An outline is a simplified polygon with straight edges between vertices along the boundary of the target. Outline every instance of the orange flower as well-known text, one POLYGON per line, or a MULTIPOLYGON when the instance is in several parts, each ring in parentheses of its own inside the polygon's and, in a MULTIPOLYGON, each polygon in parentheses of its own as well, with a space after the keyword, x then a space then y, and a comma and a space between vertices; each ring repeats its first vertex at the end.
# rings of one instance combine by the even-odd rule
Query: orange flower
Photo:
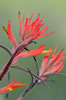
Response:
MULTIPOLYGON (((56 49, 57 51, 57 45, 55 49, 55 50, 54 50, 52 55, 50 59, 49 58, 51 52, 47 53, 46 54, 44 57, 41 67, 39 76, 40 76, 41 79, 44 80, 50 75, 48 74, 52 74, 56 72, 60 72, 63 68, 64 67, 63 62, 64 59, 66 59, 66 57, 64 57, 64 53, 66 53, 66 51, 62 50, 60 51, 55 55, 56 49)), ((52 50, 51 48, 50 50, 52 50)), ((39 82, 40 82, 40 81, 39 80, 39 82)))
POLYGON ((15 83, 14 83, 16 79, 15 77, 14 79, 9 85, 5 87, 0 89, 0 94, 7 93, 5 92, 12 91, 17 88, 27 86, 27 84, 19 84, 22 82, 19 81, 15 83))

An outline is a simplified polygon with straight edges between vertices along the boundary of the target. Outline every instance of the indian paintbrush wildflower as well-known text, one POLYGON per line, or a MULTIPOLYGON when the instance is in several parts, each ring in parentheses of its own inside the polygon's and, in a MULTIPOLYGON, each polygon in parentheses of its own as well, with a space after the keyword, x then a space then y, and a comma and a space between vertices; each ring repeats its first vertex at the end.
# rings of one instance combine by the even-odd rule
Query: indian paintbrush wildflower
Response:
MULTIPOLYGON (((25 17, 23 13, 23 18, 21 22, 20 12, 18 12, 19 26, 19 42, 17 42, 11 30, 11 28, 10 19, 8 22, 7 28, 4 26, 2 26, 2 27, 6 33, 11 42, 12 42, 13 46, 12 51, 9 51, 8 53, 10 52, 10 55, 11 57, 8 62, 3 68, 0 73, 0 80, 2 80, 2 79, 7 72, 8 72, 9 68, 16 68, 24 71, 29 73, 31 77, 31 79, 32 79, 30 84, 26 90, 24 92, 19 98, 18 100, 20 100, 35 86, 40 83, 45 83, 47 78, 48 78, 49 75, 56 74, 56 72, 60 72, 63 68, 64 67, 63 62, 64 59, 66 59, 66 57, 64 57, 64 55, 66 52, 66 51, 63 50, 65 49, 63 49, 56 54, 55 54, 57 49, 57 45, 53 51, 51 47, 49 50, 45 50, 45 44, 43 44, 39 47, 33 50, 29 50, 28 47, 31 43, 37 43, 33 40, 40 38, 53 34, 55 32, 46 33, 48 34, 42 34, 45 33, 48 27, 48 25, 43 28, 41 27, 43 27, 45 23, 43 23, 43 19, 44 18, 40 19, 40 15, 39 13, 37 17, 32 23, 33 13, 32 14, 30 18, 27 17, 25 22, 24 23, 25 17), (15 65, 12 66, 12 64, 15 64, 19 59, 24 57, 28 57, 29 56, 33 56, 34 60, 35 60, 36 68, 37 72, 36 70, 36 76, 29 68, 25 69, 21 67, 21 69, 19 66, 15 65), (39 55, 43 54, 44 54, 44 56, 40 71, 39 70, 38 64, 37 62, 37 58, 36 60, 35 56, 39 55), (22 51, 27 50, 29 51, 24 52, 22 51), (52 57, 51 55, 52 52, 52 57)), ((19 81, 15 83, 14 83, 16 79, 14 79, 8 86, 4 87, 1 89, 0 90, 0 94, 5 93, 9 91, 11 91, 17 88, 26 86, 28 84, 20 84, 21 82, 19 81)), ((4 46, 0 46, 7 51, 8 48, 5 49, 4 46)))
POLYGON ((7 86, 0 89, 0 94, 6 93, 7 92, 12 91, 17 88, 27 86, 27 84, 19 84, 22 82, 18 81, 15 83, 14 83, 16 79, 15 77, 12 82, 7 86))
MULTIPOLYGON (((55 74, 56 72, 60 72, 64 68, 63 61, 64 59, 66 59, 66 57, 64 57, 64 55, 66 53, 66 51, 62 50, 58 52, 57 54, 55 54, 57 49, 57 46, 55 47, 55 50, 53 52, 52 56, 50 57, 50 52, 45 54, 44 58, 43 58, 43 61, 41 66, 40 73, 39 75, 42 80, 46 80, 50 74, 55 74), (50 57, 50 58, 49 57, 50 57)), ((51 48, 49 50, 52 50, 51 48)), ((39 82, 40 82, 40 81, 39 82)))
MULTIPOLYGON (((3 77, 7 72, 11 64, 13 64, 15 62, 16 64, 16 62, 19 58, 20 57, 21 59, 21 55, 19 55, 24 49, 28 47, 29 44, 33 42, 33 40, 46 36, 47 36, 54 33, 54 32, 49 33, 42 35, 47 29, 49 27, 47 26, 42 29, 40 28, 45 24, 41 22, 43 22, 43 17, 40 21, 40 16, 39 14, 35 21, 31 23, 31 22, 33 15, 32 13, 32 16, 30 18, 26 18, 26 21, 23 25, 24 19, 24 15, 23 17, 22 24, 21 22, 20 15, 20 11, 18 14, 19 18, 19 22, 20 26, 19 28, 20 30, 19 40, 18 44, 11 30, 11 26, 10 21, 9 19, 7 27, 6 29, 5 26, 2 26, 4 30, 8 36, 8 37, 13 44, 14 45, 11 53, 12 56, 9 61, 8 64, 5 65, 1 72, 0 79, 1 81, 3 77)), ((34 51, 30 52, 28 52, 28 51, 23 54, 22 52, 22 58, 24 56, 25 57, 29 56, 27 55, 32 56, 32 52, 34 56, 37 56, 39 54, 46 53, 46 51, 44 52, 44 50, 41 52, 40 53, 41 49, 39 46, 40 49, 37 49, 37 50, 36 54, 34 51)), ((53 52, 51 51, 47 51, 48 52, 53 52)))
POLYGON ((41 27, 46 23, 43 23, 43 19, 44 19, 43 17, 40 21, 40 14, 37 15, 39 16, 35 19, 36 20, 31 23, 33 16, 33 12, 32 15, 29 19, 27 16, 25 24, 23 26, 25 16, 23 14, 23 18, 21 23, 20 12, 18 13, 20 28, 19 26, 20 32, 20 42, 28 38, 31 38, 32 36, 32 40, 33 40, 43 37, 47 36, 54 33, 55 32, 48 33, 43 35, 43 33, 47 30, 48 26, 49 25, 45 26, 42 30, 41 27))
MULTIPOLYGON (((19 11, 18 15, 19 21, 19 32, 20 30, 19 38, 19 43, 17 43, 15 38, 12 32, 11 31, 10 19, 8 22, 7 28, 6 30, 5 26, 2 26, 4 30, 8 36, 8 37, 13 44, 14 45, 12 53, 13 53, 17 50, 16 49, 20 44, 21 43, 24 41, 26 41, 26 43, 28 39, 28 41, 26 48, 28 46, 30 42, 36 39, 47 36, 54 33, 55 32, 51 32, 43 35, 43 33, 47 30, 48 26, 49 25, 45 26, 42 30, 41 28, 44 24, 43 21, 43 17, 40 21, 40 14, 38 14, 38 16, 35 21, 34 21, 31 23, 33 15, 33 12, 32 15, 30 18, 26 18, 26 22, 24 24, 24 20, 25 16, 23 14, 23 18, 21 23, 20 13, 19 11)), ((36 53, 42 51, 39 49, 40 47, 36 50, 37 52, 31 52, 33 53, 29 52, 27 52, 20 54, 24 49, 24 48, 19 51, 16 55, 15 59, 19 58, 20 57, 21 59, 21 55, 24 55, 24 57, 29 56, 27 55, 32 56, 32 53, 35 55, 35 54, 38 55, 38 53, 36 53), (29 54, 27 53, 31 53, 29 54)))

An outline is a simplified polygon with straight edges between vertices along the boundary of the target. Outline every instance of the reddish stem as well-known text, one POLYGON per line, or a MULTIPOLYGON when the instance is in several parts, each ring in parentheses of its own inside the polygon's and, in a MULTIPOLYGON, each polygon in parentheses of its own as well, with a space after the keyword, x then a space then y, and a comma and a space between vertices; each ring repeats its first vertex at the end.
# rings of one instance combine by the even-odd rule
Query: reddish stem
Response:
POLYGON ((2 79, 7 72, 12 62, 18 51, 18 48, 16 51, 11 57, 8 63, 8 65, 7 63, 1 71, 0 76, 0 80, 2 80, 2 79))
POLYGON ((0 82, 4 76, 7 72, 9 68, 12 63, 13 60, 17 53, 21 50, 27 45, 29 41, 25 41, 18 46, 20 47, 17 47, 17 48, 14 54, 13 54, 8 62, 1 71, 0 74, 0 82))

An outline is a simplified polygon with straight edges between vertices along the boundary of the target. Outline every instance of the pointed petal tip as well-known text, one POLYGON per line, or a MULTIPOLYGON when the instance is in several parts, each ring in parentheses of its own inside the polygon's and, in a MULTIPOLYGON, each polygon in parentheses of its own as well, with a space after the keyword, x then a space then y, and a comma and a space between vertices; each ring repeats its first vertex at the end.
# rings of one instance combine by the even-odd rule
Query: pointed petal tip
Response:
POLYGON ((11 83, 12 84, 15 82, 16 78, 15 77, 11 83))
POLYGON ((63 52, 66 53, 66 51, 63 52))
POLYGON ((39 18, 40 17, 40 13, 38 13, 39 18))
POLYGON ((20 14, 20 11, 18 11, 18 14, 20 14))
POLYGON ((23 84, 23 86, 27 86, 27 84, 23 84))
POLYGON ((8 36, 8 32, 6 28, 4 28, 6 27, 2 25, 3 30, 5 31, 8 36))
POLYGON ((16 84, 16 86, 18 86, 23 87, 28 85, 26 84, 16 84))
POLYGON ((33 13, 32 11, 32 15, 33 17, 33 13))
POLYGON ((16 76, 15 78, 12 80, 16 80, 16 76))
POLYGON ((10 20, 8 20, 7 30, 10 31, 11 29, 10 20))
POLYGON ((66 59, 66 57, 63 58, 66 59))
POLYGON ((9 25, 10 24, 10 20, 8 20, 9 25))
POLYGON ((48 25, 45 26, 48 28, 48 25))
POLYGON ((51 32, 52 34, 56 32, 51 32))
POLYGON ((57 43, 55 47, 56 49, 57 47, 57 43))

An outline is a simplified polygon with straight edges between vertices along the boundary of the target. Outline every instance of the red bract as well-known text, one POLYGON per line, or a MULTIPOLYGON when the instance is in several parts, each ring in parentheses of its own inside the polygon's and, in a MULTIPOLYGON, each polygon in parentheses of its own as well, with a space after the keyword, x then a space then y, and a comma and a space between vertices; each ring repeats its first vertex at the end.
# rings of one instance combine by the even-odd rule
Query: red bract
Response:
POLYGON ((12 91, 17 88, 27 86, 27 84, 19 84, 22 82, 19 81, 15 83, 14 83, 16 79, 15 77, 14 79, 9 85, 5 87, 0 89, 0 94, 7 93, 5 92, 12 91))
POLYGON ((38 48, 34 50, 30 51, 24 52, 18 55, 14 58, 13 63, 14 63, 21 58, 29 56, 35 56, 41 54, 41 53, 44 49, 45 45, 44 44, 42 45, 38 48))
MULTIPOLYGON (((15 52, 16 48, 18 47, 21 42, 22 44, 22 41, 26 40, 24 41, 29 40, 28 43, 29 44, 30 41, 31 43, 31 41, 42 37, 47 36, 54 33, 55 32, 51 32, 43 35, 43 33, 47 30, 48 26, 49 25, 45 26, 42 30, 41 27, 45 24, 43 23, 43 19, 44 18, 40 19, 40 14, 38 14, 38 16, 35 21, 34 21, 31 23, 33 16, 33 12, 32 15, 30 18, 26 18, 26 22, 24 24, 24 20, 25 16, 23 14, 23 18, 21 23, 20 13, 19 11, 18 15, 19 21, 19 32, 20 30, 19 39, 19 43, 17 43, 15 38, 12 32, 11 33, 11 28, 10 21, 8 21, 8 24, 7 29, 3 26, 4 31, 7 33, 9 39, 10 39, 14 46, 14 48, 12 52, 15 52)), ((21 53, 24 49, 23 49, 17 54, 21 53)), ((28 46, 28 45, 27 45, 27 46, 28 46)))
POLYGON ((2 26, 4 30, 7 34, 9 39, 10 39, 14 46, 15 47, 16 47, 16 43, 17 45, 16 40, 12 32, 11 33, 11 28, 10 21, 8 21, 8 24, 7 29, 3 26, 2 26))
POLYGON ((20 42, 21 42, 26 39, 28 38, 32 38, 32 40, 37 39, 42 37, 47 36, 54 33, 54 32, 49 33, 42 35, 47 29, 48 27, 48 25, 46 26, 42 29, 40 28, 44 25, 43 21, 43 17, 41 20, 40 18, 40 14, 37 15, 39 16, 35 19, 36 20, 31 23, 33 16, 33 12, 32 15, 29 19, 27 16, 25 24, 24 21, 25 16, 23 14, 23 18, 21 23, 20 13, 19 11, 18 15, 20 27, 19 26, 20 32, 20 42), (23 25, 23 23, 24 23, 24 24, 23 25))
POLYGON ((44 54, 48 52, 53 52, 53 50, 44 50, 45 45, 44 44, 42 45, 36 49, 31 51, 24 52, 20 54, 15 57, 12 63, 14 63, 21 58, 27 57, 30 56, 36 56, 42 54, 44 54))
MULTIPOLYGON (((45 54, 47 55, 44 56, 44 57, 41 67, 39 76, 40 76, 42 80, 44 80, 49 76, 47 75, 52 74, 56 72, 60 72, 63 68, 64 67, 63 62, 63 61, 66 57, 64 57, 64 54, 66 51, 63 50, 59 51, 55 56, 56 49, 57 51, 57 45, 51 57, 50 58, 49 60, 50 52, 45 54)), ((52 50, 51 48, 50 50, 52 50)), ((40 82, 40 81, 39 80, 39 82, 40 82)))

